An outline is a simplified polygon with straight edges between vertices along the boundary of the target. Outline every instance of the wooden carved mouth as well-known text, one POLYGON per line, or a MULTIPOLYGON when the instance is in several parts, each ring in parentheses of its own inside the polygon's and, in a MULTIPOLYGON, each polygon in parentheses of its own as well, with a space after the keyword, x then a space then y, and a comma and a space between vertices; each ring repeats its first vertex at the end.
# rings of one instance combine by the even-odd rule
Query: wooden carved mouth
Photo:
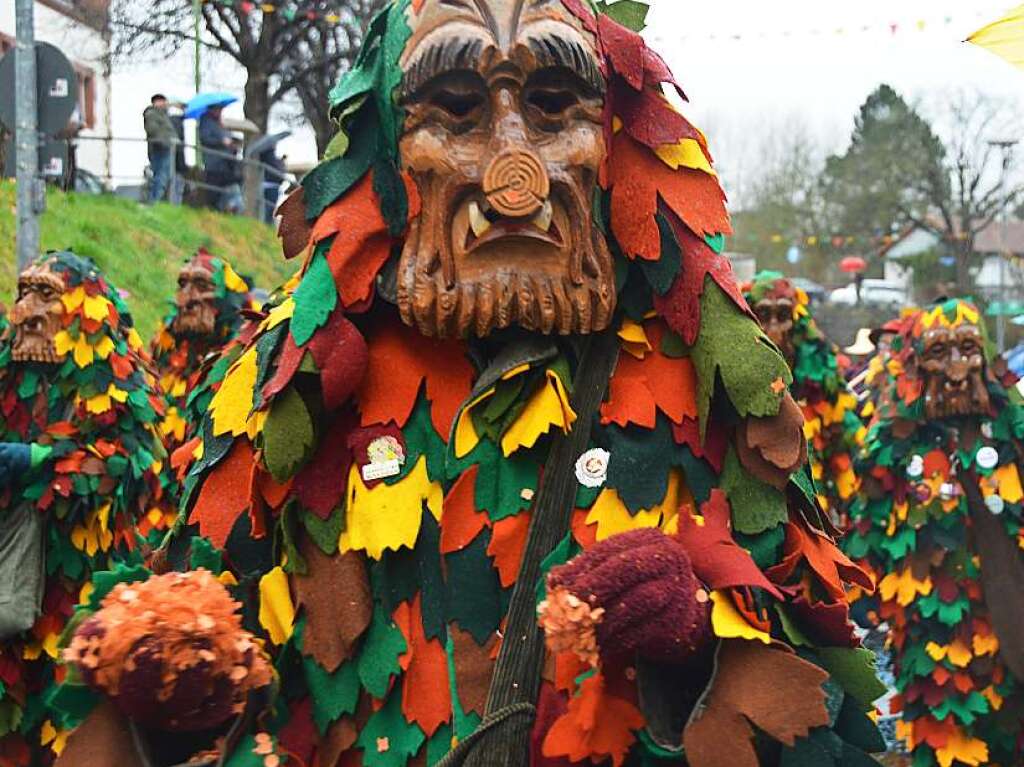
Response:
POLYGON ((563 234, 555 219, 555 206, 549 198, 535 215, 528 219, 507 217, 494 210, 486 200, 471 199, 465 203, 469 224, 464 245, 464 252, 468 254, 485 245, 501 239, 531 239, 546 243, 560 249, 564 247, 565 241, 563 234))

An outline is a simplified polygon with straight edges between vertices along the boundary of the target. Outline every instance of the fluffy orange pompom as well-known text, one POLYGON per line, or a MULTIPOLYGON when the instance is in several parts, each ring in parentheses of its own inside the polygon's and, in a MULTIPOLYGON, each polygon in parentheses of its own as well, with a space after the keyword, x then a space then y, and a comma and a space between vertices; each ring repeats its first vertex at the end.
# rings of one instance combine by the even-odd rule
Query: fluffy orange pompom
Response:
POLYGON ((118 584, 102 600, 101 609, 82 623, 64 653, 65 661, 76 666, 89 686, 108 696, 130 718, 147 727, 170 731, 189 731, 217 726, 242 710, 249 692, 271 683, 271 666, 253 636, 242 628, 237 603, 208 570, 155 575, 143 582, 118 584))

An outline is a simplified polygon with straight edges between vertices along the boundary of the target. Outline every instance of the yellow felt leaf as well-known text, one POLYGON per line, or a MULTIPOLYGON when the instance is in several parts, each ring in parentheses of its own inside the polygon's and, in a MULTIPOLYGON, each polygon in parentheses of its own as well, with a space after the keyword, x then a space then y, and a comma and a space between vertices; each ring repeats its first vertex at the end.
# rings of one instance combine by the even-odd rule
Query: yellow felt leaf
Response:
POLYGON ((253 406, 253 398, 257 375, 257 349, 253 347, 245 352, 229 369, 220 388, 215 394, 210 405, 213 422, 213 435, 217 436, 227 433, 237 437, 245 432, 249 414, 253 406))
POLYGON ((102 321, 108 317, 110 303, 104 296, 85 296, 83 306, 84 315, 88 318, 95 321, 102 321))
POLYGON ((501 443, 503 454, 507 457, 522 447, 531 448, 540 436, 548 432, 552 426, 557 426, 567 433, 576 416, 569 403, 569 399, 563 384, 555 372, 548 369, 544 382, 530 398, 523 410, 502 436, 501 443))
POLYGON ((1004 701, 1003 697, 995 690, 994 686, 991 685, 981 691, 981 693, 989 702, 993 710, 997 711, 1001 709, 1004 701))
POLYGON ((479 395, 463 407, 459 414, 455 431, 455 457, 462 458, 474 449, 479 442, 479 436, 472 421, 471 412, 473 408, 494 394, 496 389, 492 388, 479 395))
POLYGON ((909 566, 900 573, 890 572, 878 584, 881 598, 886 601, 890 601, 895 597, 898 604, 905 606, 909 605, 918 594, 925 596, 931 593, 932 585, 930 577, 926 577, 923 582, 916 580, 909 566))
POLYGON ((975 634, 972 640, 973 651, 975 656, 995 655, 999 648, 999 642, 994 632, 986 636, 975 634))
POLYGON ((812 441, 820 432, 822 428, 822 422, 820 418, 807 418, 805 417, 803 429, 805 438, 808 442, 812 441))
POLYGON ((43 724, 40 731, 40 739, 41 745, 50 745, 52 751, 59 756, 64 749, 69 735, 72 730, 55 728, 50 720, 46 720, 43 724))
POLYGON ((292 635, 295 610, 290 593, 287 573, 278 565, 261 578, 259 585, 260 601, 259 622, 268 632, 271 642, 277 645, 283 645, 292 635))
POLYGON ((436 520, 440 520, 444 490, 439 483, 431 482, 427 474, 426 457, 421 455, 412 470, 399 481, 391 485, 382 482, 369 489, 363 482, 358 467, 351 466, 346 503, 346 528, 340 537, 339 545, 342 551, 363 550, 371 558, 379 560, 385 550, 398 550, 403 547, 414 548, 421 525, 424 501, 436 520))
POLYGON ((292 317, 295 310, 295 303, 293 298, 290 297, 279 305, 270 310, 267 317, 260 323, 259 330, 268 330, 273 328, 292 317))
POLYGON ((80 590, 79 599, 78 603, 83 605, 87 604, 95 588, 94 584, 90 581, 85 582, 80 590))
POLYGON ((101 359, 107 359, 114 350, 115 346, 111 338, 104 336, 96 343, 94 348, 95 354, 101 359))
POLYGON ((88 412, 96 414, 101 414, 110 410, 112 406, 111 396, 107 393, 102 393, 86 399, 86 408, 88 412))
POLYGON ((835 484, 839 497, 844 500, 850 498, 860 485, 856 474, 850 466, 835 476, 835 484))
POLYGON ((230 264, 224 263, 223 269, 225 286, 227 290, 239 293, 244 293, 248 292, 248 287, 245 282, 233 269, 230 264))
POLYGON ((936 756, 941 767, 951 767, 955 762, 973 767, 980 767, 988 764, 989 760, 987 746, 984 741, 968 737, 958 728, 954 728, 948 735, 946 744, 942 747, 936 749, 936 756))
POLYGON ((1024 497, 1024 493, 1017 467, 1015 463, 1011 463, 995 469, 994 476, 998 480, 999 494, 1005 502, 1014 504, 1019 503, 1024 497))
POLYGON ((652 350, 651 344, 642 325, 625 317, 617 336, 622 340, 622 349, 638 359, 643 360, 647 352, 652 350))
POLYGON ((75 363, 79 368, 84 368, 91 364, 94 360, 94 349, 89 343, 85 333, 80 332, 77 337, 73 342, 72 352, 75 363))
POLYGON ((659 146, 655 151, 656 155, 667 165, 674 170, 678 170, 680 167, 698 170, 716 177, 717 175, 697 141, 691 138, 685 138, 676 144, 670 144, 659 146))
POLYGON ((523 363, 506 371, 501 376, 501 380, 509 380, 521 374, 529 371, 530 367, 529 363, 523 363))
POLYGON ((83 287, 80 285, 73 289, 62 294, 61 301, 65 308, 66 313, 70 314, 80 307, 85 299, 86 295, 83 287))
POLYGON ((760 641, 766 644, 771 644, 771 638, 769 634, 752 626, 743 616, 735 606, 730 596, 725 591, 717 590, 711 593, 712 605, 712 628, 716 636, 724 639, 737 638, 760 641))
POLYGON ((650 528, 658 526, 661 514, 660 510, 640 511, 633 516, 619 497, 617 491, 612 488, 605 488, 600 494, 590 509, 586 518, 586 525, 597 525, 596 540, 601 541, 613 535, 641 528, 650 528))
POLYGON ((143 342, 141 337, 135 328, 130 328, 127 334, 127 337, 130 348, 137 351, 143 349, 143 342))

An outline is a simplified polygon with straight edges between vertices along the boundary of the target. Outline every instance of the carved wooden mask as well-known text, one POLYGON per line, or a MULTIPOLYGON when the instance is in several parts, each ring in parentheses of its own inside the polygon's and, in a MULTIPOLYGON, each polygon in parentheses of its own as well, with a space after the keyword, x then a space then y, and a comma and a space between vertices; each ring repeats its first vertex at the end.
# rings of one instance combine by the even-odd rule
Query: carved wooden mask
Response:
POLYGON ((511 325, 545 333, 588 333, 608 327, 615 302, 612 259, 603 233, 590 212, 599 170, 606 155, 602 118, 605 83, 599 68, 594 39, 558 0, 425 0, 418 10, 408 11, 412 34, 402 55, 402 102, 408 113, 400 145, 401 163, 416 181, 422 200, 422 214, 411 225, 398 270, 398 302, 403 320, 429 336, 480 336, 511 325))
POLYGON ((39 263, 30 266, 19 275, 17 298, 11 314, 11 324, 14 335, 11 353, 12 360, 19 362, 57 363, 63 358, 56 353, 55 336, 61 328, 63 309, 61 298, 65 290, 65 283, 61 276, 52 270, 49 263, 39 263))
POLYGON ((923 349, 918 358, 918 374, 924 378, 925 412, 928 419, 988 414, 990 402, 985 380, 984 344, 981 332, 975 324, 966 323, 953 327, 936 326, 924 332, 921 343, 923 349))
POLYGON ((212 336, 215 331, 217 316, 216 291, 213 271, 199 258, 193 258, 182 267, 178 279, 178 290, 175 298, 178 312, 173 325, 174 332, 182 335, 205 336, 212 336))

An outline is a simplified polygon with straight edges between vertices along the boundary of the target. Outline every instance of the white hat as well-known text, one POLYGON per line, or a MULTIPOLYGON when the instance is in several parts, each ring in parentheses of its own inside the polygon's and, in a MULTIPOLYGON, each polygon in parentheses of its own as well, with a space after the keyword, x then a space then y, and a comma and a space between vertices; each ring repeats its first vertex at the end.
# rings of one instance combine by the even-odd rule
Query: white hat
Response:
POLYGON ((847 347, 843 350, 848 354, 856 356, 864 356, 870 354, 875 351, 875 345, 871 342, 870 337, 872 330, 869 328, 862 328, 858 330, 855 342, 850 346, 847 347))

